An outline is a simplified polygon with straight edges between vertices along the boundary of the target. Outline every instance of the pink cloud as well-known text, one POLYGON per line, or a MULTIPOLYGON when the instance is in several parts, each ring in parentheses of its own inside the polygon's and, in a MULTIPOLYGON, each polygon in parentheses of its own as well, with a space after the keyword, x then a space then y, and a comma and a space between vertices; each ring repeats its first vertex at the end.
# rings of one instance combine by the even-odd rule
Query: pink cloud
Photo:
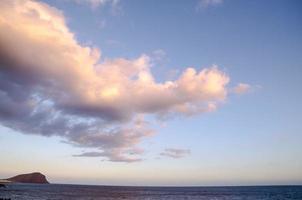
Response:
POLYGON ((211 66, 198 71, 194 68, 187 68, 179 77, 172 81, 157 82, 150 70, 150 56, 143 55, 133 59, 118 58, 112 59, 101 59, 101 52, 98 48, 81 45, 66 25, 63 13, 59 10, 44 3, 33 1, 13 0, 0 2, 0 100, 0 114, 1 124, 24 133, 61 136, 73 145, 90 148, 97 148, 100 152, 93 156, 99 155, 113 161, 131 162, 141 160, 137 155, 128 152, 136 152, 137 146, 143 138, 148 137, 154 131, 149 128, 147 123, 138 124, 136 120, 140 115, 152 115, 161 116, 178 114, 185 116, 213 111, 222 102, 226 99, 228 92, 226 87, 231 78, 216 66, 211 66))

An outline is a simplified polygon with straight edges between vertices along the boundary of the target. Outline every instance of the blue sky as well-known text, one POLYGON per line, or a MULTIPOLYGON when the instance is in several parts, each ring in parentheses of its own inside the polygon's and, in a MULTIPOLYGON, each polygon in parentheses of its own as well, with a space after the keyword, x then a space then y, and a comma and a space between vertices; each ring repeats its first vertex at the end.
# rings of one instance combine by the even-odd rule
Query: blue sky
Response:
MULTIPOLYGON (((188 67, 192 67, 198 71, 215 65, 229 77, 230 81, 224 88, 228 94, 221 99, 214 99, 217 109, 210 112, 202 112, 191 115, 171 111, 173 116, 166 119, 159 119, 153 111, 144 111, 144 122, 148 123, 153 134, 142 139, 136 146, 144 150, 140 162, 115 162, 108 154, 96 157, 72 156, 92 151, 90 147, 80 142, 58 134, 47 136, 39 132, 30 134, 21 128, 3 121, 0 127, 0 161, 1 165, 0 176, 4 177, 32 171, 40 171, 46 174, 52 182, 70 183, 127 185, 244 185, 267 184, 302 184, 302 162, 301 153, 302 129, 301 125, 302 113, 301 75, 302 71, 302 36, 301 12, 302 4, 299 0, 249 1, 224 0, 210 1, 157 1, 121 0, 114 3, 110 1, 94 6, 88 1, 77 2, 71 1, 43 1, 48 5, 62 11, 69 31, 75 34, 75 39, 80 45, 98 48, 102 54, 97 63, 117 58, 134 59, 146 54, 152 64, 150 69, 156 82, 160 83, 177 80, 188 67), (246 84, 250 87, 239 94, 233 91, 241 83, 246 84)), ((101 148, 94 146, 93 149, 105 150, 100 142, 101 148)), ((1 36, 7 32, 1 27, 1 36)), ((125 126, 111 121, 106 123, 125 126)), ((140 112, 134 109, 135 114, 140 112)))

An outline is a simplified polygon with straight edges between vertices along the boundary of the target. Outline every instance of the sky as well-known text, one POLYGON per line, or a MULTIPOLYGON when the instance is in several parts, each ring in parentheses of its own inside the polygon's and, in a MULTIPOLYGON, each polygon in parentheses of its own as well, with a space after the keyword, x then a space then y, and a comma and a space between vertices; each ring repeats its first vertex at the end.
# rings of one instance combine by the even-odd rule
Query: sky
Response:
POLYGON ((302 125, 302 92, 302 55, 302 2, 298 0, 269 0, 265 1, 213 0, 146 1, 136 0, 49 0, 43 1, 3 0, 0 4, 0 179, 23 173, 38 171, 46 175, 51 183, 61 183, 115 185, 160 185, 183 186, 232 185, 267 185, 302 184, 302 125))

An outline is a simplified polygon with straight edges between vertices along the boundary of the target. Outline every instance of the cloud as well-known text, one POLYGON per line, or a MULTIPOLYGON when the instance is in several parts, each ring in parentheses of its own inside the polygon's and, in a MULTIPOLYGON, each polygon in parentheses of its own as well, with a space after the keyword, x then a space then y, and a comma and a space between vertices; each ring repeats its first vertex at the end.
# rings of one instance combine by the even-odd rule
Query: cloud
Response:
POLYGON ((216 6, 222 4, 224 0, 199 0, 197 6, 197 10, 204 9, 212 6, 216 6))
POLYGON ((249 84, 241 83, 239 83, 234 89, 233 87, 233 92, 237 94, 243 94, 249 91, 250 91, 251 87, 249 84))
POLYGON ((126 162, 128 163, 142 161, 142 159, 140 158, 135 157, 131 157, 127 156, 128 157, 123 156, 119 150, 120 149, 115 149, 117 150, 102 152, 85 152, 81 154, 73 155, 75 157, 108 157, 109 159, 109 161, 116 162, 126 162))
MULTIPOLYGON (((78 4, 82 5, 86 5, 90 6, 93 10, 98 8, 103 7, 109 6, 112 15, 118 15, 122 14, 122 8, 120 4, 120 0, 68 0, 68 1, 77 3, 78 4)), ((105 24, 100 24, 101 29, 104 25, 105 24)))
POLYGON ((142 121, 141 119, 137 119, 132 126, 128 127, 124 127, 116 128, 110 130, 106 132, 97 132, 97 130, 93 130, 92 132, 84 134, 80 133, 74 133, 68 137, 68 143, 77 146, 84 147, 97 148, 101 151, 87 152, 77 155, 73 156, 80 157, 107 157, 109 161, 120 162, 133 162, 143 160, 136 156, 141 155, 144 153, 143 149, 136 147, 137 144, 140 143, 143 138, 151 136, 155 133, 153 130, 146 128, 146 122, 142 121))
POLYGON ((108 59, 101 57, 101 51, 97 48, 80 44, 66 25, 64 16, 61 11, 42 2, 18 0, 0 1, 0 124, 23 133, 49 136, 56 135, 63 138, 72 145, 87 148, 97 149, 100 156, 105 157, 111 161, 133 162, 141 160, 138 145, 145 138, 151 136, 154 132, 141 116, 148 115, 153 115, 161 117, 175 115, 188 116, 212 111, 216 109, 218 105, 226 99, 228 92, 227 88, 230 78, 216 66, 211 66, 198 71, 194 68, 190 67, 184 70, 179 77, 172 81, 156 82, 151 71, 150 57, 145 54, 133 59, 118 58, 108 59))
POLYGON ((77 157, 102 157, 103 155, 103 153, 101 152, 85 152, 85 153, 74 155, 72 156, 77 157))
POLYGON ((180 149, 172 148, 168 148, 166 149, 161 153, 159 154, 162 156, 168 157, 176 159, 182 158, 188 155, 190 155, 190 153, 191 153, 189 149, 180 149))
POLYGON ((154 60, 154 62, 159 62, 163 60, 163 58, 164 60, 166 56, 166 52, 165 51, 161 49, 156 49, 158 50, 154 50, 152 53, 152 57, 151 55, 152 60, 154 60))
POLYGON ((110 5, 114 7, 118 5, 119 1, 120 0, 71 0, 69 1, 73 1, 80 4, 89 4, 92 8, 96 8, 100 6, 104 6, 109 4, 110 5))

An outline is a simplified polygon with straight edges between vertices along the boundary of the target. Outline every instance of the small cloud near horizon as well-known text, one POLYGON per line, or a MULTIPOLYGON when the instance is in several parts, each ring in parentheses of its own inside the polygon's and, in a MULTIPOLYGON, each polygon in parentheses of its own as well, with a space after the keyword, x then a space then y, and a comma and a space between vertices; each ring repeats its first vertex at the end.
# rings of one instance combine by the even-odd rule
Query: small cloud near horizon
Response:
POLYGON ((191 151, 188 149, 171 148, 166 148, 161 154, 160 152, 160 156, 170 157, 171 158, 178 159, 182 158, 191 154, 191 151))

